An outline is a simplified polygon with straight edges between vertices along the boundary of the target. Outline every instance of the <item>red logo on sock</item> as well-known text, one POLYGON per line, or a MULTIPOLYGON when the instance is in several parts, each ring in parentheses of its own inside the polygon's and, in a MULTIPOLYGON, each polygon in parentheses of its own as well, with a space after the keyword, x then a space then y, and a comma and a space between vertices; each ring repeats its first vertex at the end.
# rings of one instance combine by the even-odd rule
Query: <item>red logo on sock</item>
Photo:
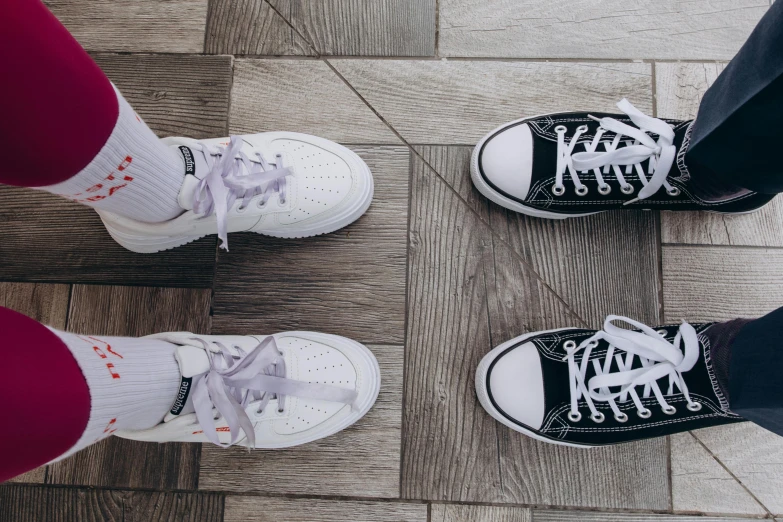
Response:
MULTIPOLYGON (((102 359, 107 360, 108 356, 106 352, 123 360, 123 357, 112 349, 111 345, 99 339, 90 336, 86 337, 78 336, 79 338, 88 343, 93 344, 93 349, 98 356, 102 359), (102 348, 94 344, 96 342, 102 344, 104 348, 102 348)), ((115 369, 113 362, 106 362, 106 366, 112 376, 113 379, 121 379, 120 374, 115 369)))
MULTIPOLYGON (((121 189, 127 186, 134 178, 127 175, 118 176, 113 170, 103 181, 90 187, 83 192, 69 196, 64 196, 81 203, 87 203, 99 201, 111 196, 121 189)), ((117 172, 122 172, 131 165, 133 158, 128 155, 123 160, 117 167, 117 172)))

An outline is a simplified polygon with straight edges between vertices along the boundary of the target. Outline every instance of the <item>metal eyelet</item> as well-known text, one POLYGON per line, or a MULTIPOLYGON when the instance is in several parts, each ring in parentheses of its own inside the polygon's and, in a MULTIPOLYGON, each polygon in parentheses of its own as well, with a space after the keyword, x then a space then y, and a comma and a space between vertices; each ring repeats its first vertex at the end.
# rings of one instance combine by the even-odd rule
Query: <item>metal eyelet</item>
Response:
POLYGON ((666 330, 662 329, 658 330, 657 329, 657 333, 662 336, 664 337, 668 335, 668 332, 666 330))
POLYGON ((256 204, 257 208, 262 209, 266 207, 266 202, 261 199, 260 198, 256 204))
POLYGON ((562 196, 565 192, 565 187, 562 185, 553 185, 551 190, 554 195, 557 196, 562 196))
POLYGON ((600 412, 595 413, 597 414, 592 414, 590 417, 591 420, 596 423, 600 423, 604 422, 605 418, 604 414, 600 412))
POLYGON ((627 414, 626 414, 622 412, 618 415, 614 415, 615 420, 618 422, 623 423, 627 422, 629 418, 627 414))
POLYGON ((588 343, 586 347, 589 348, 596 348, 599 344, 600 343, 596 340, 593 340, 588 343))
POLYGON ((697 412, 701 410, 702 408, 702 404, 698 402, 687 403, 687 409, 693 412, 697 412))
POLYGON ((585 185, 581 185, 574 190, 577 195, 582 197, 588 194, 588 187, 585 185))
POLYGON ((652 413, 652 411, 648 409, 644 409, 646 410, 637 410, 637 414, 640 418, 645 419, 647 419, 651 417, 652 413))
POLYGON ((667 192, 669 196, 674 197, 678 196, 681 194, 681 190, 677 187, 672 187, 671 191, 667 189, 667 192))
POLYGON ((581 125, 577 128, 577 132, 581 131, 582 132, 587 132, 588 130, 588 126, 586 125, 581 125))
POLYGON ((600 185, 598 188, 598 192, 602 195, 607 195, 612 192, 610 191, 612 190, 610 185, 608 184, 603 184, 605 185, 600 185))
POLYGON ((634 190, 634 189, 633 185, 629 184, 628 184, 621 187, 621 192, 627 195, 633 194, 634 190))
POLYGON ((575 412, 577 413, 571 412, 569 410, 568 416, 567 414, 568 419, 572 422, 578 422, 581 420, 582 416, 580 412, 575 412))
POLYGON ((671 415, 675 414, 677 410, 676 409, 674 406, 670 405, 667 407, 662 408, 662 410, 665 414, 670 415, 671 415))
POLYGON ((559 125, 554 128, 556 133, 565 133, 567 130, 567 128, 563 125, 559 125))
POLYGON ((241 205, 237 207, 235 212, 238 213, 242 213, 246 211, 247 207, 241 205))
POLYGON ((567 350, 573 350, 577 345, 575 341, 571 340, 568 340, 563 343, 563 348, 567 350))

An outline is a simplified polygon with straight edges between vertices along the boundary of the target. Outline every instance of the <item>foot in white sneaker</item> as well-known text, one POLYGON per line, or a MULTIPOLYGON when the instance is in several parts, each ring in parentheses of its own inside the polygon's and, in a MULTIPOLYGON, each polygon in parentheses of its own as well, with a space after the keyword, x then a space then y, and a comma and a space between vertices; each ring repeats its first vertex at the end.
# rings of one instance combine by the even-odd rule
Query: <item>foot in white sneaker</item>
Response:
POLYGON ((287 132, 271 132, 205 140, 182 138, 167 138, 163 141, 178 150, 185 160, 186 176, 179 194, 179 203, 185 212, 175 219, 161 223, 144 223, 103 210, 98 211, 110 235, 124 247, 134 252, 151 253, 176 247, 217 232, 227 251, 227 233, 249 231, 276 237, 293 238, 307 237, 332 232, 350 224, 366 212, 372 200, 374 185, 369 168, 355 153, 336 143, 310 135, 287 132))
POLYGON ((179 396, 162 423, 150 429, 139 431, 118 431, 116 435, 129 439, 158 442, 212 442, 221 446, 238 445, 257 448, 281 448, 299 445, 331 435, 353 424, 371 408, 377 397, 380 385, 380 372, 376 359, 366 347, 347 338, 314 332, 288 332, 267 336, 204 336, 187 333, 167 333, 151 336, 177 345, 176 354, 182 377, 179 396))

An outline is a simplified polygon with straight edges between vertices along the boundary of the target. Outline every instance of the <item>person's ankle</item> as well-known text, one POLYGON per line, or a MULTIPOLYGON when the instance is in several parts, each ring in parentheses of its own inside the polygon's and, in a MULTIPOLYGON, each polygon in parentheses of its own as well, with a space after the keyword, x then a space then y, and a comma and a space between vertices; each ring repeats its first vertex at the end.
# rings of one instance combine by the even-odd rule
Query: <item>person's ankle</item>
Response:
POLYGON ((708 340, 705 347, 711 366, 711 373, 717 382, 717 386, 722 394, 728 402, 729 398, 729 370, 731 359, 733 342, 743 327, 751 321, 751 319, 736 319, 728 321, 714 324, 705 330, 702 335, 708 340))

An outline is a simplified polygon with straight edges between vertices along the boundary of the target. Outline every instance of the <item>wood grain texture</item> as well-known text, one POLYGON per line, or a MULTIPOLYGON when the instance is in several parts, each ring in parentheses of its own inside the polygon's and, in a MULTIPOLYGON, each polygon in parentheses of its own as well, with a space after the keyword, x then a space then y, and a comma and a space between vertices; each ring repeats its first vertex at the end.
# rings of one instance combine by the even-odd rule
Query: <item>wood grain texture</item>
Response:
POLYGON ((759 317, 783 305, 783 250, 760 248, 671 246, 663 245, 663 285, 665 322, 677 322, 683 319, 696 322, 720 321, 741 317, 759 317))
POLYGON ((771 513, 783 516, 783 442, 783 438, 752 423, 748 422, 735 425, 701 429, 693 432, 694 436, 705 444, 712 454, 724 464, 755 496, 771 513))
MULTIPOLYGON (((783 200, 776 198, 758 212, 745 215, 727 215, 703 212, 661 212, 661 233, 663 243, 686 244, 757 246, 782 247, 783 241, 783 200)), ((725 63, 656 63, 656 78, 657 116, 681 119, 695 119, 702 96, 724 68, 725 63)))
POLYGON ((292 29, 290 25, 264 0, 211 0, 209 4, 209 12, 207 20, 206 52, 216 54, 255 55, 311 55, 315 53, 308 43, 292 29))
POLYGON ((502 426, 484 412, 474 394, 474 372, 480 358, 494 346, 524 332, 571 325, 578 321, 502 242, 494 241, 489 227, 458 196, 419 159, 413 161, 409 274, 409 306, 403 446, 402 494, 404 498, 454 501, 497 502, 647 509, 665 509, 669 504, 669 487, 666 472, 665 439, 586 451, 540 443, 502 426))
POLYGON ((537 63, 533 62, 333 59, 329 61, 347 80, 408 142, 426 144, 473 144, 489 131, 510 120, 551 112, 575 110, 616 111, 615 104, 625 96, 644 112, 652 109, 651 65, 641 63, 537 63))
MULTIPOLYGON (((0 306, 5 307, 26 315, 46 325, 63 330, 66 326, 70 291, 70 285, 25 283, 0 283, 0 306)), ((46 476, 46 467, 42 466, 11 479, 10 482, 25 483, 44 483, 46 476)))
POLYGON ((284 130, 308 133, 344 143, 399 144, 399 140, 359 97, 322 61, 308 60, 281 60, 237 59, 234 65, 234 77, 230 115, 230 129, 232 134, 284 130))
MULTIPOLYGON (((622 314, 649 324, 660 323, 659 264, 654 213, 639 211, 610 212, 578 219, 554 220, 532 218, 505 209, 487 200, 475 188, 470 179, 470 161, 472 147, 438 147, 416 147, 427 163, 448 182, 460 196, 490 224, 493 232, 512 247, 520 259, 524 260, 571 308, 589 326, 599 328, 608 314, 622 314)), ((584 326, 579 323, 558 326, 584 326)))
MULTIPOLYGON (((197 333, 209 333, 210 290, 74 285, 68 327, 69 331, 87 334, 136 337, 167 331, 189 331, 197 333)), ((132 441, 115 437, 110 437, 81 451, 70 458, 50 466, 47 483, 56 484, 165 489, 195 489, 198 481, 198 464, 201 446, 197 444, 171 443, 161 444, 132 441)))
POLYGON ((160 136, 182 136, 200 139, 205 138, 222 137, 227 135, 229 98, 232 78, 232 58, 227 56, 116 55, 112 54, 95 54, 93 58, 123 94, 139 115, 160 136))
MULTIPOLYGON (((278 450, 258 450, 250 452, 245 448, 237 447, 227 450, 205 444, 201 457, 199 488, 214 491, 254 492, 268 494, 329 495, 381 498, 395 498, 399 497, 400 465, 400 440, 402 408, 403 346, 384 346, 370 345, 379 362, 382 378, 381 390, 377 401, 371 410, 354 425, 330 437, 297 447, 278 450)), ((272 520, 289 520, 285 517, 272 520)))
POLYGON ((674 512, 693 512, 721 514, 750 514, 763 516, 767 513, 745 489, 704 448, 690 432, 671 435, 671 453, 673 508, 674 512))
POLYGON ((530 510, 525 508, 493 506, 441 504, 433 504, 431 510, 431 522, 531 522, 531 517, 530 510))
POLYGON ((533 522, 750 522, 757 521, 757 518, 732 518, 701 516, 688 516, 661 514, 628 513, 595 512, 577 511, 533 510, 533 522))
POLYGON ((396 56, 431 56, 435 54, 436 10, 436 0, 376 0, 369 2, 362 0, 270 0, 271 4, 323 55, 396 56))
POLYGON ((213 327, 215 332, 253 334, 299 329, 320 331, 346 336, 363 343, 400 344, 404 343, 406 238, 408 207, 408 149, 400 147, 353 147, 372 170, 375 182, 375 198, 368 212, 355 223, 332 234, 304 239, 278 239, 252 234, 234 234, 231 239, 231 253, 220 253, 215 290, 213 327))
POLYGON ((226 500, 224 522, 245 522, 251 520, 255 522, 308 522, 316 520, 320 522, 427 522, 427 506, 423 504, 410 504, 395 502, 369 502, 302 499, 268 498, 228 496, 226 500))
POLYGON ((223 497, 213 494, 199 494, 119 491, 31 486, 7 486, 0 486, 0 521, 7 522, 222 522, 223 497))
POLYGON ((686 2, 667 0, 651 3, 640 0, 611 0, 603 2, 588 0, 545 2, 534 0, 500 0, 488 2, 483 0, 440 0, 440 53, 444 56, 473 56, 539 58, 563 58, 690 59, 723 60, 732 58, 769 6, 768 0, 721 0, 686 2))
POLYGON ((47 6, 84 48, 90 51, 190 53, 201 53, 203 49, 208 0, 44 0, 47 6))

